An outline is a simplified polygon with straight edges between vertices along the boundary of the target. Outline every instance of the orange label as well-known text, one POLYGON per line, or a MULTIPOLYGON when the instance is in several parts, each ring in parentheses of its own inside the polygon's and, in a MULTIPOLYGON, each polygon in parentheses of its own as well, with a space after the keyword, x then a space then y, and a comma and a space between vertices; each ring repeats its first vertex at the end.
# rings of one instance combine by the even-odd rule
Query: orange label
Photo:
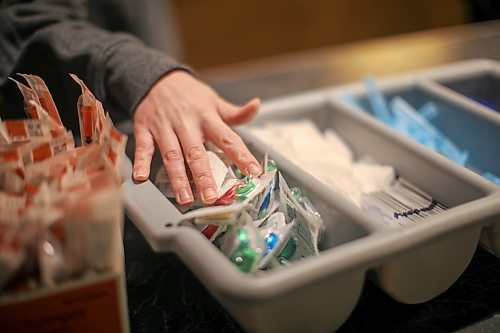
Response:
POLYGON ((8 162, 17 161, 21 159, 19 152, 16 148, 15 148, 0 152, 0 159, 4 161, 2 162, 8 162))
POLYGON ((44 143, 33 149, 33 162, 39 162, 45 160, 50 157, 52 156, 52 148, 49 143, 44 143))
POLYGON ((0 332, 23 333, 33 332, 70 333, 105 332, 122 332, 118 294, 119 282, 115 279, 100 282, 84 287, 77 287, 61 292, 32 300, 11 305, 0 305, 0 332))
POLYGON ((33 160, 34 162, 38 162, 47 159, 52 156, 52 149, 50 143, 46 143, 40 145, 34 149, 32 150, 33 160))
POLYGON ((83 129, 85 137, 91 137, 93 133, 93 114, 92 116, 93 111, 92 107, 88 106, 83 106, 81 110, 82 116, 83 125, 83 129))
POLYGON ((4 124, 10 136, 14 138, 20 137, 21 138, 26 138, 28 137, 28 133, 26 129, 25 122, 22 120, 6 120, 5 119, 4 124))

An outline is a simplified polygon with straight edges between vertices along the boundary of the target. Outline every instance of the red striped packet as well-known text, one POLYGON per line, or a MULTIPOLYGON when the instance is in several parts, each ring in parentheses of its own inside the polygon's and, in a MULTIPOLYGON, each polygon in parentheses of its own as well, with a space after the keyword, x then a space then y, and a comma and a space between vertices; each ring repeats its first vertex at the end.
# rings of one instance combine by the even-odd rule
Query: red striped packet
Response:
POLYGON ((101 103, 97 100, 85 83, 74 74, 70 74, 71 78, 78 83, 81 89, 81 94, 78 100, 77 104, 81 141, 84 146, 93 143, 100 143, 100 139, 103 129, 105 121, 105 117, 104 110, 101 103))
POLYGON ((35 106, 30 103, 30 101, 38 101, 38 97, 35 91, 29 87, 22 83, 14 79, 9 77, 9 79, 15 83, 23 96, 24 100, 23 99, 24 109, 26 114, 29 119, 40 119, 41 117, 42 116, 38 113, 38 109, 35 106))
POLYGON ((64 127, 60 117, 59 113, 48 88, 42 78, 38 77, 40 76, 25 74, 17 74, 25 78, 31 88, 36 94, 38 98, 38 102, 43 109, 46 110, 49 115, 53 121, 60 127, 64 127))

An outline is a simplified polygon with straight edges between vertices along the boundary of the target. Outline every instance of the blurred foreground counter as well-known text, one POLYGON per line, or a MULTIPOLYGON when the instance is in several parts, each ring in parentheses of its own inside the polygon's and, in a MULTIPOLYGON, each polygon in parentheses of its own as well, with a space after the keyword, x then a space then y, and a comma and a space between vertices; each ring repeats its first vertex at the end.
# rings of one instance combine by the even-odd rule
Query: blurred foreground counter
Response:
MULTIPOLYGON (((500 21, 491 21, 482 23, 421 32, 280 56, 201 71, 200 76, 214 87, 224 97, 238 104, 257 96, 264 100, 297 92, 357 81, 367 74, 378 77, 441 65, 468 59, 487 58, 500 61, 500 21)), ((241 328, 207 291, 197 279, 174 254, 154 253, 133 223, 126 218, 124 240, 126 260, 126 274, 131 332, 242 332, 241 328)), ((500 332, 500 260, 479 247, 468 268, 454 285, 441 295, 425 303, 413 305, 400 304, 367 281, 357 306, 338 332, 500 332)))

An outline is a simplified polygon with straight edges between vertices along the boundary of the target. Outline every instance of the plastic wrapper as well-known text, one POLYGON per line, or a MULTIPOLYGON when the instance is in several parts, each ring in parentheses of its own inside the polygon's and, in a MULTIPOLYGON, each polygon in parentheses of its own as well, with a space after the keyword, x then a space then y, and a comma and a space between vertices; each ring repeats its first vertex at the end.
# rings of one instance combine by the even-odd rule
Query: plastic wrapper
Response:
MULTIPOLYGON (((297 240, 297 248, 291 259, 296 260, 312 255, 317 255, 319 252, 318 245, 320 233, 323 227, 323 222, 319 214, 312 211, 308 211, 303 205, 298 202, 289 188, 281 174, 279 176, 280 198, 282 203, 280 207, 281 211, 284 213, 286 221, 294 222, 294 233, 297 240)), ((311 210, 315 210, 312 206, 311 210)))
POLYGON ((244 210, 239 217, 238 215, 238 223, 230 226, 226 232, 220 246, 221 251, 243 272, 252 272, 257 266, 266 246, 258 231, 251 223, 252 217, 244 210))
POLYGON ((39 109, 37 109, 34 105, 29 102, 34 101, 38 101, 38 97, 35 91, 29 87, 22 83, 12 78, 9 79, 15 82, 18 88, 22 94, 24 99, 23 101, 24 103, 24 108, 26 115, 29 119, 40 119, 42 115, 39 114, 39 109))
POLYGON ((259 228, 266 247, 266 251, 260 261, 258 268, 263 269, 276 266, 277 262, 282 265, 290 261, 295 253, 297 239, 294 233, 295 222, 293 221, 286 223, 285 216, 282 212, 275 212, 267 218, 265 224, 259 228))
POLYGON ((100 143, 101 139, 100 138, 104 129, 106 116, 102 105, 95 97, 85 83, 74 74, 70 74, 71 78, 80 85, 81 90, 81 94, 78 100, 77 105, 80 129, 81 142, 83 146, 93 143, 100 143))
POLYGON ((6 128, 1 118, 0 119, 0 145, 4 146, 5 145, 9 145, 11 142, 11 140, 6 128))
POLYGON ((38 97, 39 103, 44 110, 46 110, 49 115, 58 126, 63 127, 63 125, 59 115, 59 113, 48 88, 42 78, 38 77, 40 76, 25 74, 18 74, 26 79, 31 89, 35 92, 38 97))

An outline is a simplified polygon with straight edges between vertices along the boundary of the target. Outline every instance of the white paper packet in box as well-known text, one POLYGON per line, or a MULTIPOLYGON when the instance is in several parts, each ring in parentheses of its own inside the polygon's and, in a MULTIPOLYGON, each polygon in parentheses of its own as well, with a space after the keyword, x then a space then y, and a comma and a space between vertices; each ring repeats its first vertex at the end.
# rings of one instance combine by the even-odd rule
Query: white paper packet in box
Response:
POLYGON ((91 196, 87 196, 77 203, 71 208, 71 212, 67 215, 67 223, 71 223, 72 233, 75 241, 80 242, 83 260, 87 268, 98 272, 111 271, 119 271, 123 266, 123 256, 121 236, 121 229, 123 222, 123 212, 121 198, 121 193, 119 188, 110 187, 96 192, 91 196))

